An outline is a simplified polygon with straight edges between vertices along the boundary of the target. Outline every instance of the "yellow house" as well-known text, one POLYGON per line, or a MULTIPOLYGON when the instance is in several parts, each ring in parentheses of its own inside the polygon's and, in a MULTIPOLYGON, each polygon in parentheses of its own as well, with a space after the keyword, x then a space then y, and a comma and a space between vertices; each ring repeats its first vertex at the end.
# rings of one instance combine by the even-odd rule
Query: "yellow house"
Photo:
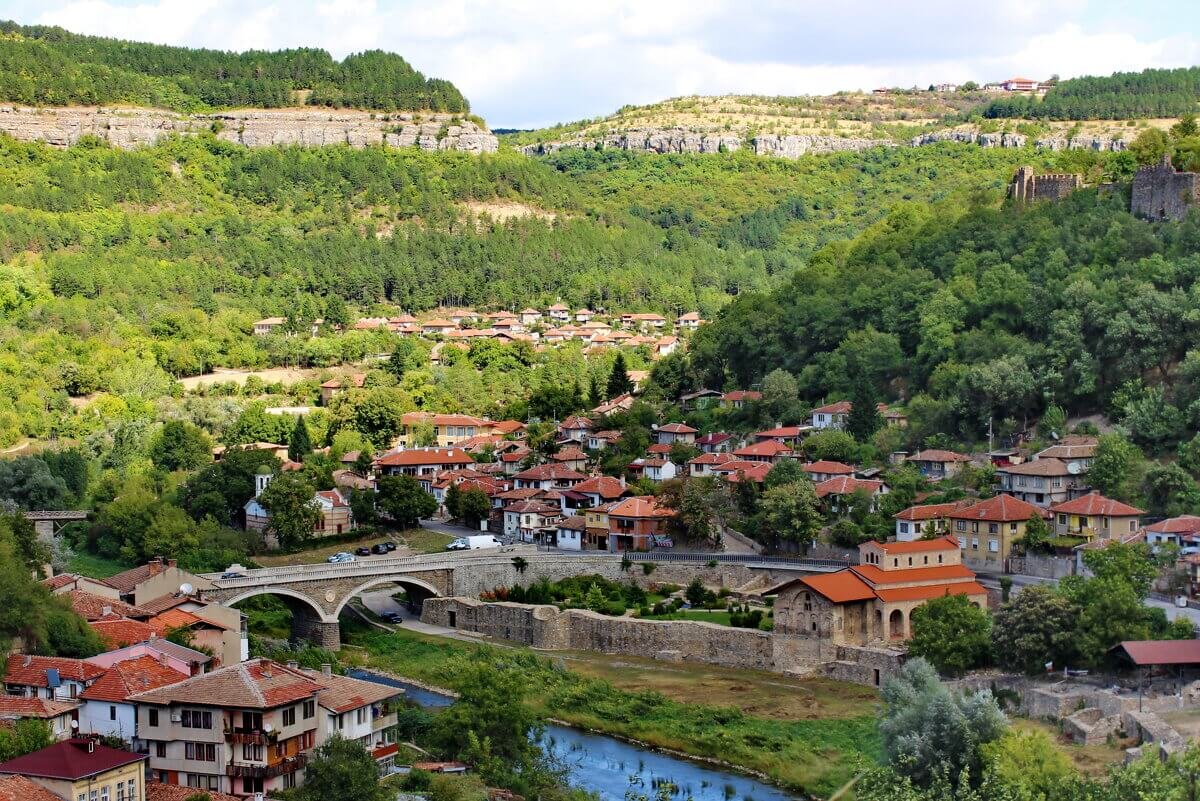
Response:
POLYGON ((1005 563, 1009 556, 1013 543, 1024 537, 1026 525, 1033 515, 1044 516, 1043 511, 1031 504, 1007 494, 1001 494, 959 510, 950 512, 948 516, 951 522, 951 535, 956 538, 962 550, 964 561, 987 569, 1003 571, 1005 563))
POLYGON ((584 510, 585 527, 584 542, 584 548, 605 550, 607 547, 609 532, 609 511, 618 504, 617 500, 595 506, 584 510))
POLYGON ((1058 536, 1081 536, 1091 540, 1097 538, 1102 539, 1125 538, 1140 531, 1140 517, 1144 512, 1140 509, 1108 498, 1095 491, 1078 498, 1051 506, 1050 511, 1054 516, 1054 530, 1058 536))
POLYGON ((105 746, 90 738, 79 737, 63 741, 31 753, 0 764, 0 774, 22 776, 68 801, 145 801, 145 766, 148 756, 105 746))
POLYGON ((396 441, 398 447, 434 446, 443 448, 455 446, 459 443, 477 436, 497 434, 496 423, 486 419, 460 414, 434 414, 422 412, 410 412, 402 416, 402 430, 396 441), (431 437, 432 441, 418 442, 424 437, 431 437))

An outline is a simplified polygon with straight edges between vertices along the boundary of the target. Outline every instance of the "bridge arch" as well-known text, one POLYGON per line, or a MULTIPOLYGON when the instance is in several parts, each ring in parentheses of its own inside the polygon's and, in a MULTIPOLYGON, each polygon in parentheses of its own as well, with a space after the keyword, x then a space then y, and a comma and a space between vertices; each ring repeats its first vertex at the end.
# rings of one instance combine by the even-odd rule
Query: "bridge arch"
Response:
POLYGON ((264 585, 249 588, 222 601, 224 606, 234 606, 238 603, 253 597, 264 595, 272 595, 280 597, 294 613, 301 611, 311 614, 322 622, 337 622, 337 614, 330 615, 311 597, 286 587, 275 585, 264 585))
POLYGON ((334 619, 338 618, 350 600, 376 587, 391 585, 397 585, 420 590, 418 597, 423 601, 426 597, 441 597, 442 593, 434 586, 425 580, 402 574, 391 576, 384 576, 370 579, 347 593, 339 602, 334 613, 334 619))

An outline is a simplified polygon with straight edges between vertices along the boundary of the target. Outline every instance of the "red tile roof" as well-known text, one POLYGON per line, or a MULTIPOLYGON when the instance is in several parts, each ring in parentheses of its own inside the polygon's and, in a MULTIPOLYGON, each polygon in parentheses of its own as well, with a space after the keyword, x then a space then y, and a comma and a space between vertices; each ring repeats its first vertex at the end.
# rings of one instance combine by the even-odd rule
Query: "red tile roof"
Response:
POLYGON ((188 676, 164 664, 152 656, 146 655, 140 657, 116 663, 100 678, 80 694, 82 699, 115 702, 124 702, 132 695, 185 680, 188 676))
POLYGON ((769 463, 763 462, 753 462, 748 466, 726 474, 726 480, 732 483, 737 483, 743 480, 747 480, 762 484, 773 466, 769 463))
POLYGON ((859 548, 874 546, 889 554, 917 553, 922 552, 944 550, 951 548, 959 550, 960 546, 956 538, 949 535, 928 540, 881 542, 870 541, 862 544, 859 548))
POLYGON ((89 626, 98 634, 105 647, 111 650, 133 644, 147 641, 152 637, 162 636, 164 630, 152 624, 127 618, 114 616, 114 617, 89 622, 89 626))
POLYGON ((762 393, 758 391, 740 390, 736 390, 725 393, 722 397, 723 400, 728 402, 745 401, 756 401, 762 399, 762 393))
POLYGON ((528 469, 515 474, 514 479, 541 481, 545 480, 568 481, 581 481, 587 478, 584 474, 561 465, 549 464, 543 464, 528 469))
POLYGON ((976 574, 965 565, 960 564, 884 570, 875 565, 861 564, 848 568, 864 580, 877 588, 898 584, 908 584, 916 582, 947 582, 951 579, 969 578, 973 580, 976 574))
POLYGON ((1144 514, 1143 510, 1103 496, 1094 491, 1088 494, 1050 507, 1051 513, 1059 513, 1096 516, 1122 517, 1137 516, 1144 514))
POLYGON ((0 719, 25 718, 51 719, 72 711, 79 708, 78 702, 68 701, 59 701, 40 698, 0 695, 0 719))
MULTIPOLYGON (((170 567, 159 560, 153 560, 145 564, 127 570, 104 579, 103 583, 113 587, 123 594, 131 592, 141 583, 167 570, 170 567)), ((286 446, 272 445, 271 448, 281 448, 286 446)))
POLYGON ((688 433, 698 433, 698 429, 696 429, 683 423, 669 423, 658 428, 658 432, 687 434, 688 433))
POLYGON ((398 467, 432 465, 465 464, 473 464, 474 460, 462 449, 454 447, 446 448, 414 448, 388 453, 378 459, 376 464, 385 467, 398 467))
POLYGON ((70 601, 73 610, 87 621, 94 621, 110 615, 115 615, 133 618, 143 618, 148 617, 150 613, 143 609, 126 603, 122 601, 93 594, 82 590, 76 589, 64 594, 70 601))
POLYGON ((657 518, 668 517, 673 514, 673 510, 658 505, 656 499, 652 496, 635 496, 619 502, 609 511, 610 516, 637 518, 657 518))
POLYGON ((186 801, 199 795, 205 796, 212 801, 245 801, 244 798, 210 790, 201 791, 197 789, 179 785, 156 782, 146 782, 145 787, 145 795, 146 801, 186 801))
POLYGON ((626 491, 625 485, 617 478, 609 476, 594 476, 573 486, 575 492, 594 494, 605 500, 620 498, 626 491))
POLYGON ((802 470, 808 473, 817 474, 840 475, 851 475, 855 472, 852 466, 837 461, 825 460, 819 460, 814 462, 808 463, 802 465, 802 470))
POLYGON ((974 499, 962 499, 956 501, 937 504, 916 505, 909 507, 894 515, 894 519, 912 521, 923 521, 946 517, 952 512, 972 506, 978 502, 974 499))
POLYGON ((804 577, 800 582, 834 603, 845 603, 857 601, 872 600, 876 597, 874 590, 858 576, 847 569, 833 573, 804 577))
POLYGON ((1048 513, 1033 505, 1007 494, 1001 494, 956 511, 950 512, 948 516, 953 519, 978 520, 993 522, 1014 522, 1027 521, 1034 515, 1045 517, 1048 513))
POLYGON ((57 670, 62 679, 84 683, 89 682, 101 676, 106 669, 83 660, 70 658, 12 654, 7 659, 4 683, 10 685, 47 687, 46 670, 57 670))
POLYGON ((591 430, 594 425, 590 419, 581 415, 572 415, 565 419, 559 426, 560 430, 576 429, 579 430, 591 430))
POLYGON ((1136 665, 1183 665, 1200 664, 1200 640, 1160 640, 1156 641, 1123 641, 1111 650, 1123 650, 1136 665))
POLYGON ((958 462, 969 462, 971 457, 951 451, 935 449, 929 449, 916 452, 908 457, 907 461, 935 462, 939 463, 958 462))
POLYGON ((851 411, 852 405, 850 401, 840 401, 834 403, 825 405, 812 410, 812 414, 816 414, 820 413, 827 414, 847 414, 851 411))
POLYGON ((997 468, 998 472, 1016 475, 1049 476, 1065 476, 1070 474, 1066 463, 1058 458, 1046 457, 1019 464, 1004 465, 997 468))
POLYGON ((734 455, 742 457, 773 457, 792 453, 792 449, 777 440, 769 439, 740 448, 733 451, 734 455))
POLYGON ((323 672, 303 669, 299 671, 322 688, 318 695, 318 704, 336 714, 389 700, 403 695, 403 690, 374 682, 365 681, 337 674, 325 675, 323 672))
POLYGON ((918 586, 914 587, 882 588, 876 591, 877 596, 884 602, 896 602, 903 601, 924 600, 951 595, 979 595, 986 596, 987 592, 977 581, 957 582, 918 586))
POLYGON ((761 439, 784 438, 797 438, 807 430, 812 430, 804 426, 794 425, 796 426, 782 426, 756 432, 754 436, 761 439))
POLYGON ((696 445, 717 445, 727 441, 732 438, 732 435, 724 432, 713 432, 697 438, 696 445))
POLYGON ((127 765, 148 760, 148 756, 114 748, 86 739, 72 739, 57 743, 0 764, 0 773, 10 773, 34 777, 75 781, 127 765))
POLYGON ((142 703, 163 704, 178 703, 235 708, 270 709, 314 696, 323 688, 302 672, 265 659, 253 659, 248 661, 222 668, 133 696, 133 700, 142 703))
POLYGON ((838 476, 819 483, 815 487, 817 497, 824 497, 830 495, 848 495, 860 490, 873 494, 882 490, 884 482, 876 480, 870 480, 858 479, 851 476, 838 476))
POLYGON ((0 780, 0 801, 64 801, 60 796, 22 775, 1 775, 0 780))
POLYGON ((1200 532, 1200 516, 1188 515, 1183 515, 1177 517, 1169 518, 1145 527, 1145 531, 1156 533, 1189 533, 1200 532))

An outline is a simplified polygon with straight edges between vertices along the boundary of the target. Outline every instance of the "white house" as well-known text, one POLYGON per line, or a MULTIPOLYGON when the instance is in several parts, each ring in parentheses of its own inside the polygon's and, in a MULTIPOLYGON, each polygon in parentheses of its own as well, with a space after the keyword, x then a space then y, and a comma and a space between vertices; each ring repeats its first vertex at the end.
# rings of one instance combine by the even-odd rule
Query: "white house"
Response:
POLYGON ((818 429, 843 428, 852 406, 849 401, 841 401, 823 406, 811 410, 811 423, 812 427, 818 429))
POLYGON ((586 530, 585 517, 580 515, 572 515, 558 522, 556 534, 556 546, 561 549, 578 551, 582 549, 583 538, 586 530))
POLYGON ((79 717, 80 732, 107 736, 114 736, 131 743, 137 738, 137 705, 128 699, 135 694, 187 680, 188 675, 172 668, 151 656, 146 655, 115 664, 80 694, 82 705, 79 717))

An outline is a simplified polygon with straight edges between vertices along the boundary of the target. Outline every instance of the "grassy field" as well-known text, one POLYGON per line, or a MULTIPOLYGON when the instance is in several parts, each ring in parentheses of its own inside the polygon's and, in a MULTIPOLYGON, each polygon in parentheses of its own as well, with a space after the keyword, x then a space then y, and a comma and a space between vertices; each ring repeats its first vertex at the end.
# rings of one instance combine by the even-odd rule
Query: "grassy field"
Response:
POLYGON ((1055 741, 1059 748, 1072 762, 1078 771, 1087 776, 1100 777, 1106 774, 1109 765, 1122 762, 1125 756, 1123 746, 1116 744, 1108 744, 1084 746, 1074 745, 1063 740, 1057 727, 1044 721, 1038 721, 1022 718, 1012 718, 1011 722, 1012 728, 1021 731, 1042 730, 1055 741))
POLYGON ((804 681, 767 673, 575 653, 554 654, 550 659, 523 648, 501 649, 402 631, 393 634, 373 633, 342 627, 352 647, 342 651, 348 660, 453 689, 457 659, 519 660, 522 672, 529 676, 530 700, 543 716, 703 758, 717 759, 763 774, 783 786, 827 796, 864 765, 879 758, 880 748, 875 722, 875 693, 863 687, 822 680, 804 681))
POLYGON ((421 554, 441 552, 456 537, 440 532, 421 528, 407 531, 402 534, 403 546, 413 553, 421 554))
POLYGON ((344 551, 353 553, 358 547, 369 547, 378 543, 388 541, 396 542, 400 548, 393 553, 398 556, 439 552, 454 538, 449 535, 424 529, 415 529, 401 532, 375 532, 357 539, 348 539, 314 548, 285 554, 272 554, 255 556, 254 560, 265 567, 289 566, 322 562, 335 553, 344 551))
POLYGON ((93 578, 106 578, 128 569, 130 565, 97 555, 80 551, 73 554, 67 566, 68 572, 74 573, 93 578))

